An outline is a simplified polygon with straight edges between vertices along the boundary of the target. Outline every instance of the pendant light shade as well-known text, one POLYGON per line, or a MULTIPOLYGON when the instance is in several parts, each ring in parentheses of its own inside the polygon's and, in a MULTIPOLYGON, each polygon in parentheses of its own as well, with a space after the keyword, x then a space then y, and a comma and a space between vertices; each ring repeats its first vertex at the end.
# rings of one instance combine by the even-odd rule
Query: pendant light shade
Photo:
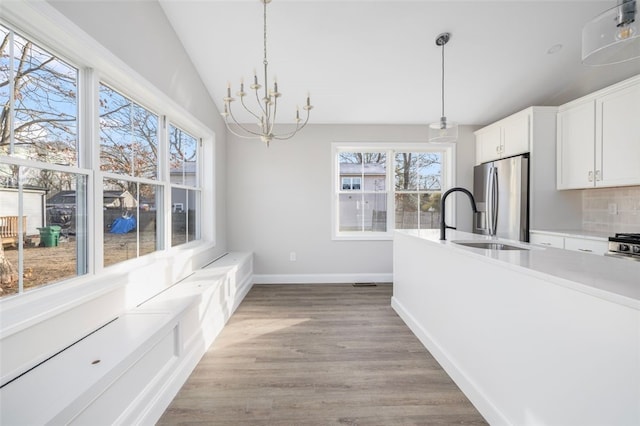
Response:
POLYGON ((618 63, 640 58, 640 24, 637 20, 637 9, 636 0, 619 0, 618 5, 604 12, 593 19, 584 26, 582 34, 582 62, 586 65, 606 65, 618 63))
POLYGON ((457 140, 458 136, 458 127, 457 123, 448 121, 445 115, 444 106, 444 98, 445 94, 444 89, 445 64, 444 51, 444 47, 450 38, 450 33, 442 33, 436 38, 435 42, 437 46, 441 46, 442 50, 442 81, 441 100, 442 110, 440 121, 429 124, 429 142, 453 142, 457 140))

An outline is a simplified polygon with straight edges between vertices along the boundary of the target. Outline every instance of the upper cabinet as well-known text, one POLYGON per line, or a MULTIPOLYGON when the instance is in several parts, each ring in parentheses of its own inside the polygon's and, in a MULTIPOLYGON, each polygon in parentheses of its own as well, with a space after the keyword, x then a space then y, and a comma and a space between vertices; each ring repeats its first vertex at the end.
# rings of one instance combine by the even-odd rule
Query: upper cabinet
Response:
POLYGON ((558 113, 557 122, 557 189, 569 189, 634 185, 640 185, 640 75, 615 85, 561 106, 558 113))
POLYGON ((558 161, 557 180, 558 189, 583 188, 594 186, 595 178, 595 100, 590 99, 582 103, 578 103, 567 109, 560 110, 557 116, 557 157, 558 161))
POLYGON ((530 148, 530 123, 531 109, 526 109, 481 129, 475 132, 476 140, 476 164, 529 152, 530 148))

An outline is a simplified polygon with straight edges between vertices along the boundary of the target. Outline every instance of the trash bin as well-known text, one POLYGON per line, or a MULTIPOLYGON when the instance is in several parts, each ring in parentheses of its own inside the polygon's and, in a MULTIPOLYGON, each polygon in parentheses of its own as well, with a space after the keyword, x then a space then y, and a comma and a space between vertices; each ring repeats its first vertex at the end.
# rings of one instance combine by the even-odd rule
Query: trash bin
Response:
POLYGON ((58 246, 61 227, 56 225, 46 226, 47 227, 37 228, 40 234, 41 244, 46 247, 54 247, 58 246))

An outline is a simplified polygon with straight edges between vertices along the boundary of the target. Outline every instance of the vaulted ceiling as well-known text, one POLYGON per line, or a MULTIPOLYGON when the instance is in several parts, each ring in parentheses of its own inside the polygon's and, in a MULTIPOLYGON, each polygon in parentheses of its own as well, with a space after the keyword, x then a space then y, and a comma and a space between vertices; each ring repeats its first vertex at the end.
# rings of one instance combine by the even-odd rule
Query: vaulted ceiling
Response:
MULTIPOLYGON (((269 72, 277 78, 282 97, 278 115, 285 121, 293 118, 296 105, 303 104, 308 90, 315 106, 311 121, 315 123, 366 124, 423 124, 438 120, 441 108, 441 48, 434 43, 438 34, 446 31, 453 34, 445 49, 445 111, 448 119, 463 124, 484 125, 530 105, 559 105, 640 72, 640 60, 602 67, 589 67, 581 64, 581 33, 583 25, 593 17, 616 4, 616 0, 602 1, 504 1, 360 0, 273 0, 267 7, 269 72)), ((263 49, 263 6, 259 0, 158 0, 219 108, 229 81, 235 94, 242 76, 247 85, 256 67, 261 80, 263 49)))

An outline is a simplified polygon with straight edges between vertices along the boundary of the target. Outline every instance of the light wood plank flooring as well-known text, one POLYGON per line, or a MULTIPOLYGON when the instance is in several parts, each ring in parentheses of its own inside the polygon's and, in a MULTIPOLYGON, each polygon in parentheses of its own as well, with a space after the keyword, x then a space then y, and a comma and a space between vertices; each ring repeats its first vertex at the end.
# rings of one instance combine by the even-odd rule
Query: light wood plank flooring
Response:
POLYGON ((255 285, 240 306, 159 421, 159 425, 196 424, 221 425, 388 425, 486 424, 482 417, 389 305, 393 286, 384 284, 373 287, 354 287, 350 285, 317 285, 255 285))

